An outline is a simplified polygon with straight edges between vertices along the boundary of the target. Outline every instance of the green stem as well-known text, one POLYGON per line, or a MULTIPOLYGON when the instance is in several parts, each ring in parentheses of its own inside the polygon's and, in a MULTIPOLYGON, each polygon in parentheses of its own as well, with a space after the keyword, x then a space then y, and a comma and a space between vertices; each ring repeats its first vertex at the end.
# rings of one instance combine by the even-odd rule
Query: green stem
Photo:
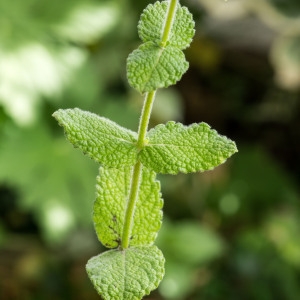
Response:
MULTIPOLYGON (((139 160, 134 166, 131 180, 131 184, 128 202, 125 214, 125 219, 123 229, 122 237, 121 248, 124 249, 128 248, 131 236, 132 227, 134 219, 134 214, 136 203, 138 196, 140 183, 142 172, 142 165, 139 160)), ((138 149, 142 149, 145 144, 145 140, 149 122, 156 91, 151 92, 147 93, 145 99, 141 115, 138 133, 138 137, 137 144, 138 149)))
POLYGON ((134 165, 131 181, 131 185, 129 197, 126 210, 122 236, 121 247, 123 249, 129 248, 129 244, 131 236, 132 224, 133 226, 134 213, 136 202, 138 198, 139 187, 140 183, 140 179, 142 171, 142 165, 139 161, 134 165))
MULTIPOLYGON (((128 201, 125 214, 125 219, 123 227, 122 239, 121 244, 121 248, 124 249, 128 248, 130 243, 132 228, 134 221, 134 214, 136 203, 138 199, 139 190, 142 173, 142 165, 140 161, 138 161, 133 168, 131 183, 128 201)), ((137 145, 138 150, 142 150, 146 143, 146 136, 153 104, 155 99, 156 89, 146 94, 143 107, 139 124, 138 134, 137 145)), ((166 16, 166 20, 164 25, 161 46, 165 47, 168 41, 171 30, 175 16, 176 12, 177 4, 178 0, 170 0, 166 16)))
POLYGON ((169 39, 169 37, 172 27, 173 23, 175 18, 178 0, 169 0, 169 4, 167 12, 167 14, 163 30, 162 38, 160 46, 165 47, 169 39))
POLYGON ((137 145, 138 149, 142 149, 143 148, 145 144, 145 140, 147 132, 151 113, 156 91, 152 91, 146 94, 144 103, 142 111, 139 125, 138 136, 137 145))
MULTIPOLYGON (((134 220, 134 213, 136 204, 138 197, 140 183, 142 172, 142 165, 139 160, 134 166, 131 180, 131 184, 128 202, 125 214, 125 219, 123 229, 122 237, 121 248, 124 249, 128 248, 131 236, 132 227, 134 220)), ((145 140, 151 113, 156 91, 152 91, 147 93, 145 99, 142 111, 139 125, 137 145, 137 149, 142 149, 145 144, 145 140)))

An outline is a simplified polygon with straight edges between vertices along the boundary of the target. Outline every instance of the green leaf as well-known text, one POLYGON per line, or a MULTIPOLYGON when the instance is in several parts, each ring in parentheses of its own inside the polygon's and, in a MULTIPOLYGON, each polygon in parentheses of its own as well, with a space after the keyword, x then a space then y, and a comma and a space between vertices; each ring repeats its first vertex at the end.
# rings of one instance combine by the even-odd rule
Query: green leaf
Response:
POLYGON ((129 84, 143 94, 143 93, 152 91, 160 88, 167 87, 174 84, 181 79, 182 75, 187 71, 189 65, 182 51, 173 46, 169 45, 164 48, 158 46, 152 42, 148 42, 143 44, 137 49, 132 52, 127 59, 127 75, 129 84))
POLYGON ((87 272, 95 288, 104 300, 138 300, 143 298, 143 296, 147 295, 158 286, 164 275, 164 264, 165 260, 161 251, 155 246, 147 246, 143 247, 129 248, 125 250, 111 250, 90 259, 87 264, 86 267, 87 272))
POLYGON ((136 133, 124 128, 109 120, 92 113, 75 108, 75 109, 58 110, 53 115, 64 129, 68 140, 75 146, 79 148, 86 154, 102 165, 109 167, 115 167, 130 166, 135 164, 137 155, 137 152, 135 144, 137 137, 136 133))
POLYGON ((227 158, 234 154, 237 150, 235 143, 223 136, 219 135, 216 131, 211 129, 206 123, 194 124, 187 126, 171 121, 165 125, 161 124, 150 130, 147 136, 148 143, 140 153, 139 158, 144 165, 158 173, 171 174, 176 174, 180 172, 187 173, 192 172, 209 170, 225 162, 227 158))
POLYGON ((80 44, 91 44, 97 41, 111 29, 118 21, 120 17, 121 8, 119 7, 115 1, 79 1, 78 5, 76 6, 62 22, 54 26, 55 31, 65 39, 80 44))
MULTIPOLYGON (((100 176, 97 177, 97 197, 94 206, 94 221, 95 227, 98 237, 102 244, 109 248, 113 248, 119 246, 122 237, 125 214, 130 187, 132 168, 128 167, 121 169, 109 169, 100 167, 100 176)), ((130 241, 130 246, 148 245, 153 243, 161 226, 162 218, 162 210, 163 203, 160 192, 160 183, 155 180, 155 173, 143 167, 143 170, 138 199, 134 216, 134 224, 132 230, 132 237, 130 241)))
POLYGON ((5 122, 5 130, 0 135, 0 182, 13 187, 15 192, 20 195, 16 204, 22 211, 30 212, 33 216, 44 241, 54 247, 64 242, 76 228, 90 228, 92 223, 91 216, 95 194, 93 185, 97 172, 97 167, 95 163, 70 147, 62 135, 54 137, 53 133, 44 120, 35 126, 21 128, 16 126, 11 122, 5 122))
MULTIPOLYGON (((138 26, 139 35, 143 42, 147 42, 150 41, 154 42, 158 45, 160 44, 162 36, 162 29, 164 25, 168 6, 168 1, 163 1, 148 5, 141 16, 138 26)), ((195 32, 194 27, 194 23, 192 15, 186 7, 182 7, 178 4, 174 21, 171 31, 170 36, 168 43, 180 49, 184 49, 189 47, 195 32)))

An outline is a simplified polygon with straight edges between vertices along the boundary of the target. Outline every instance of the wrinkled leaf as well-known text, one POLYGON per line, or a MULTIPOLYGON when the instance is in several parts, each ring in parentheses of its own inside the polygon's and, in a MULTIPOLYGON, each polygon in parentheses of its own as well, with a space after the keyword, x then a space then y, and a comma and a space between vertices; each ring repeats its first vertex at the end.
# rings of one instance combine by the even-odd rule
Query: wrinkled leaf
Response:
MULTIPOLYGON (((143 42, 147 42, 151 41, 156 43, 158 45, 160 44, 162 36, 162 29, 164 25, 168 6, 168 1, 163 1, 148 5, 141 16, 138 26, 139 35, 143 42)), ((195 33, 193 17, 186 7, 182 7, 178 4, 174 21, 171 31, 168 43, 180 49, 184 49, 189 46, 195 33)))
POLYGON ((147 295, 158 286, 164 275, 164 262, 165 262, 162 252, 155 246, 130 248, 124 250, 111 250, 90 259, 86 266, 87 272, 95 288, 104 300, 137 300, 142 299, 144 295, 147 295))
POLYGON ((182 51, 174 46, 169 45, 164 48, 158 46, 152 42, 148 42, 144 44, 130 54, 127 60, 127 76, 130 85, 141 93, 149 92, 160 88, 167 87, 174 84, 181 79, 182 75, 187 71, 189 65, 182 51))
MULTIPOLYGON (((94 205, 94 222, 96 231, 99 239, 106 247, 111 248, 117 247, 121 242, 126 209, 130 187, 130 183, 132 172, 132 168, 128 167, 119 170, 115 169, 109 169, 101 167, 100 174, 97 178, 97 198, 94 205)), ((155 180, 155 173, 145 168, 143 168, 138 199, 135 210, 134 218, 134 222, 132 230, 132 237, 130 241, 130 246, 148 245, 153 243, 161 226, 162 218, 162 210, 163 203, 160 192, 160 183, 155 180)))
POLYGON ((140 153, 139 158, 144 165, 158 173, 175 174, 181 172, 185 173, 210 170, 223 163, 233 154, 237 151, 235 143, 226 137, 219 135, 216 131, 211 129, 206 123, 194 124, 187 126, 171 121, 165 125, 161 124, 150 130, 147 136, 148 142, 146 146, 140 153))
POLYGON ((64 129, 68 140, 75 146, 79 148, 86 154, 102 165, 109 167, 118 167, 134 165, 136 161, 136 149, 135 145, 136 139, 136 133, 122 127, 106 118, 98 116, 98 115, 75 108, 75 109, 58 110, 53 115, 64 129))

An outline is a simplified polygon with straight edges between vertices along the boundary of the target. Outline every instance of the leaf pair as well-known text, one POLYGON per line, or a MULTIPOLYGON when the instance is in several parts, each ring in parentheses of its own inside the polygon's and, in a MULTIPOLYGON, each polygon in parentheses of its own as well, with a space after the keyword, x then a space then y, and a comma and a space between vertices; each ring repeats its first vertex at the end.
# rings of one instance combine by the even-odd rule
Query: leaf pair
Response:
POLYGON ((161 46, 163 29, 165 22, 165 18, 168 7, 168 1, 164 1, 148 5, 141 16, 138 26, 138 32, 140 37, 144 43, 130 54, 127 61, 127 76, 130 85, 141 93, 149 92, 163 87, 167 87, 176 83, 187 70, 189 65, 182 51, 190 45, 195 31, 193 18, 188 9, 177 4, 177 8, 175 18, 167 44, 165 46, 161 46))
POLYGON ((109 120, 92 113, 76 109, 59 110, 53 114, 58 121, 60 125, 64 127, 67 137, 72 144, 80 149, 103 166, 109 168, 115 168, 132 167, 138 160, 147 168, 157 173, 170 174, 176 174, 180 172, 186 173, 210 170, 224 162, 229 157, 237 151, 235 143, 224 136, 219 135, 216 131, 211 129, 206 123, 194 124, 189 126, 185 126, 179 123, 169 122, 165 125, 161 124, 150 130, 147 134, 147 145, 142 149, 138 149, 136 145, 137 139, 137 134, 129 130, 124 128, 109 120))

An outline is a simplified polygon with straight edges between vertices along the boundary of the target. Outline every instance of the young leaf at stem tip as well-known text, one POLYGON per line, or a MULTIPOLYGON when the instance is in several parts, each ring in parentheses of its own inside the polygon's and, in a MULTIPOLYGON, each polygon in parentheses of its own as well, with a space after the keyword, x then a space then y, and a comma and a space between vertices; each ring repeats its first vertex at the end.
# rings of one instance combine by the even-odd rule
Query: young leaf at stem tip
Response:
MULTIPOLYGON (((162 28, 163 28, 168 7, 168 1, 164 1, 160 2, 156 2, 153 4, 149 4, 143 12, 140 18, 138 25, 138 30, 139 36, 144 43, 151 41, 159 45, 160 45, 162 37, 162 28)), ((181 50, 185 49, 189 46, 192 41, 193 37, 195 33, 195 25, 192 14, 188 10, 186 7, 183 7, 178 3, 175 17, 168 42, 168 44, 173 46, 181 50)))
POLYGON ((148 42, 143 44, 129 55, 127 61, 127 74, 130 85, 137 89, 140 93, 150 92, 159 88, 167 87, 176 83, 187 70, 189 65, 185 58, 184 54, 181 50, 170 45, 164 48, 158 46, 152 42, 148 42))
POLYGON ((179 3, 177 4, 174 21, 169 35, 167 40, 163 42, 163 28, 165 25, 166 16, 168 9, 168 1, 164 1, 148 5, 144 11, 139 22, 138 29, 139 35, 144 43, 130 54, 127 60, 127 76, 129 84, 142 94, 156 90, 159 88, 165 88, 174 84, 181 79, 182 75, 187 71, 189 65, 185 58, 182 50, 188 47, 191 42, 195 32, 194 27, 194 22, 192 16, 186 7, 181 7, 179 3))

